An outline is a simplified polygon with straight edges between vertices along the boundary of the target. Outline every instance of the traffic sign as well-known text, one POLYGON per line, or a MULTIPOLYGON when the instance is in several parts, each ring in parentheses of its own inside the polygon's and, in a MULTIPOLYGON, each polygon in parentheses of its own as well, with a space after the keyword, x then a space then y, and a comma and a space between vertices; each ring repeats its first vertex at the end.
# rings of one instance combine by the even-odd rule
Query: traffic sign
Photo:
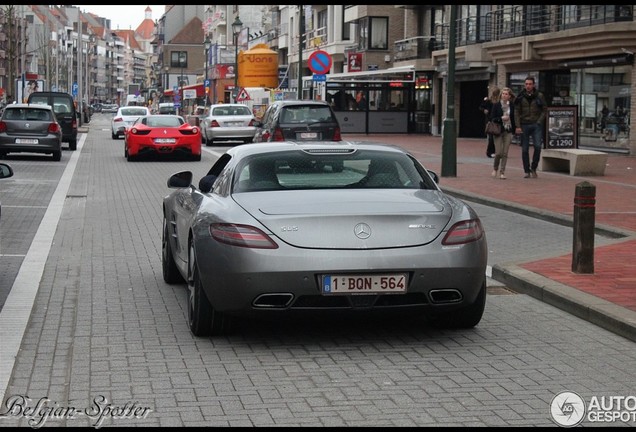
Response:
POLYGON ((332 65, 332 58, 330 54, 325 51, 321 50, 317 50, 310 55, 308 59, 308 66, 311 71, 316 74, 322 75, 328 73, 332 65))
POLYGON ((248 93, 245 89, 246 88, 241 88, 236 97, 236 101, 243 102, 241 101, 251 100, 251 99, 248 93))
POLYGON ((314 74, 313 77, 313 81, 319 82, 323 82, 326 81, 326 75, 324 74, 314 74))
POLYGON ((72 94, 73 96, 77 96, 78 94, 78 86, 77 82, 74 82, 72 85, 72 94))

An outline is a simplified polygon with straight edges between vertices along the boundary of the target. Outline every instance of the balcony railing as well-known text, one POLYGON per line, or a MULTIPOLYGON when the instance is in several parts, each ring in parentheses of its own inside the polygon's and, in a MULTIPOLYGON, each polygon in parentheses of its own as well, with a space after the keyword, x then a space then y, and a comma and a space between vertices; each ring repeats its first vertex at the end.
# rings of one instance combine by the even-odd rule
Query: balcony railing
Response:
MULTIPOLYGON (((534 5, 533 4, 502 7, 480 16, 471 16, 456 21, 456 45, 461 46, 492 41, 502 40, 526 35, 541 34, 580 27, 585 27, 623 21, 633 21, 633 5, 534 5)), ((434 49, 447 49, 449 24, 436 26, 434 33, 436 41, 434 49)))

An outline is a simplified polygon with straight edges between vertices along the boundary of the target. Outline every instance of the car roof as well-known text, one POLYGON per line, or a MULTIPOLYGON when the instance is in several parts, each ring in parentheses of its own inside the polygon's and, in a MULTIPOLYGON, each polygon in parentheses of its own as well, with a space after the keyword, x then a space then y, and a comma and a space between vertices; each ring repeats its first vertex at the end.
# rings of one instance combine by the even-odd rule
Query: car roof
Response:
POLYGON ((47 104, 35 103, 17 103, 15 104, 10 104, 5 106, 5 109, 11 109, 28 108, 45 109, 52 110, 51 106, 47 104))
POLYGON ((313 151, 323 154, 330 152, 339 153, 346 153, 358 150, 381 150, 393 153, 397 153, 406 154, 407 152, 402 148, 393 144, 369 141, 275 141, 273 142, 263 142, 247 144, 230 148, 227 153, 235 157, 241 158, 252 155, 291 150, 302 150, 310 153, 313 151))

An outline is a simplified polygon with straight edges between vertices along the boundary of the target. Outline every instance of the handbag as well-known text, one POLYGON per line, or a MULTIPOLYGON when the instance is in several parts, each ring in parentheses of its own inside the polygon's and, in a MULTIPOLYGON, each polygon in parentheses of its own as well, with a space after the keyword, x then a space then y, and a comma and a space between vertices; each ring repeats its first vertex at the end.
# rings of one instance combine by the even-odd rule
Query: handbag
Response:
POLYGON ((488 121, 486 125, 485 132, 486 134, 490 134, 494 136, 498 136, 501 135, 502 131, 502 126, 499 124, 492 121, 488 121))

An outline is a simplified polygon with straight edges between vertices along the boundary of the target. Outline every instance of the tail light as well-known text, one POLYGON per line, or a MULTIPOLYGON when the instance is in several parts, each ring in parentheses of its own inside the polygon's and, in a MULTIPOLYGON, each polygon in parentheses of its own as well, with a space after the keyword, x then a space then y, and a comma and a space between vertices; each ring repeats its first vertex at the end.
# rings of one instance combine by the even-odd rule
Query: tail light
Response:
POLYGON ((77 121, 76 115, 75 117, 74 115, 72 122, 72 129, 76 129, 78 128, 77 121))
POLYGON ((60 125, 56 122, 52 122, 54 123, 50 123, 47 130, 48 133, 59 133, 61 130, 60 125))
POLYGON ((117 123, 118 122, 122 122, 123 120, 123 118, 119 117, 117 117, 113 119, 113 122, 117 123))
POLYGON ((281 128, 280 127, 276 127, 274 130, 272 141, 285 141, 285 139, 281 128))
POLYGON ((341 132, 340 127, 336 127, 334 132, 333 141, 342 141, 341 132))
POLYGON ((217 120, 212 120, 210 124, 210 127, 220 127, 220 125, 217 120))
POLYGON ((253 119, 251 119, 248 125, 250 127, 254 126, 254 124, 255 120, 253 119))
POLYGON ((242 247, 264 249, 277 249, 278 246, 269 236, 259 229, 251 226, 245 225, 217 223, 210 225, 209 230, 213 238, 222 243, 242 247))
POLYGON ((198 127, 194 127, 191 129, 191 133, 194 135, 195 135, 200 132, 199 131, 198 127))
POLYGON ((6 132, 7 128, 7 126, 5 122, 4 121, 0 121, 0 132, 6 132))
POLYGON ((443 245, 453 245, 469 243, 480 239, 484 235, 484 231, 479 219, 472 219, 471 220, 461 221, 452 226, 444 238, 442 242, 443 245))

